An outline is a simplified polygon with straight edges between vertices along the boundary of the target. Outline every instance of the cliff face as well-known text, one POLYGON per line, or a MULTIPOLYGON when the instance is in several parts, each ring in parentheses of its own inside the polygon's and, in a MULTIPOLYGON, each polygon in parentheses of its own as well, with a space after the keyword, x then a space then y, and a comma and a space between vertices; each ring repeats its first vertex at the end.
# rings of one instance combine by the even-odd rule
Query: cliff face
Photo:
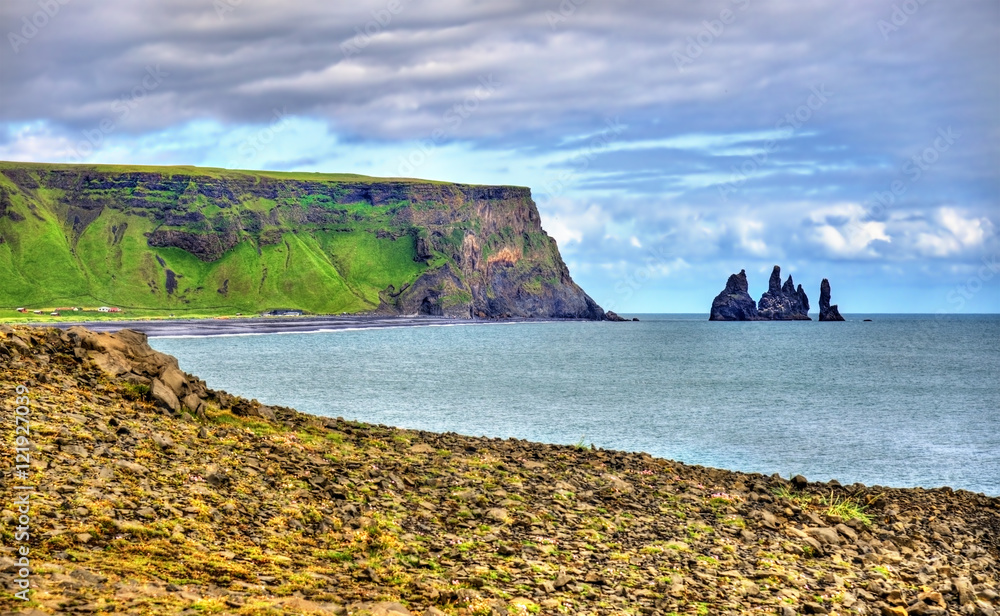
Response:
POLYGON ((713 301, 710 317, 712 321, 751 321, 760 320, 756 304, 748 292, 748 282, 744 269, 738 274, 734 274, 729 277, 725 288, 713 301))
POLYGON ((763 294, 758 304, 758 313, 763 320, 811 320, 808 315, 809 305, 808 298, 801 285, 796 288, 790 274, 785 283, 781 286, 780 267, 775 265, 769 280, 769 290, 763 294))
POLYGON ((437 314, 458 317, 555 317, 601 319, 605 312, 573 282, 554 242, 541 228, 538 212, 527 188, 460 185, 413 180, 302 173, 243 172, 189 167, 127 167, 0 163, 0 306, 50 307, 57 304, 114 305, 142 310, 187 311, 264 310, 289 307, 319 313, 437 314))

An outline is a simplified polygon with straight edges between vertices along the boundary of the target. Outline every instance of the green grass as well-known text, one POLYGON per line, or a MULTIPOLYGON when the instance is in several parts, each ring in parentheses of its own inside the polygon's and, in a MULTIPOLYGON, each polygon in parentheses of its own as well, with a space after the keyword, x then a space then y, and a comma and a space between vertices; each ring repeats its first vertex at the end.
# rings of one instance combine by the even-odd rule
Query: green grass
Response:
POLYGON ((150 400, 151 389, 148 385, 137 383, 126 383, 123 387, 122 394, 124 398, 135 401, 144 400, 150 400))
POLYGON ((797 493, 784 486, 782 486, 774 490, 774 495, 779 498, 787 500, 799 507, 807 506, 811 504, 815 499, 812 495, 797 493))
MULTIPOLYGON (((0 218, 0 322, 26 323, 86 320, 250 315, 277 308, 292 308, 315 314, 363 313, 379 308, 388 288, 405 289, 428 271, 446 267, 461 284, 445 283, 438 291, 445 309, 472 304, 472 285, 484 283, 482 271, 467 272, 459 264, 466 233, 477 234, 484 256, 508 247, 524 255, 514 268, 523 292, 540 295, 547 285, 559 284, 561 260, 554 242, 538 228, 517 232, 509 225, 483 231, 487 224, 457 188, 442 182, 356 175, 232 170, 214 168, 22 163, 0 161, 0 218), (359 185, 405 183, 398 197, 372 201, 360 196, 359 185), (180 233, 186 241, 172 243, 193 248, 149 246, 151 233, 180 233), (70 312, 54 318, 47 313, 58 307, 93 308, 116 305, 123 313, 70 312), (416 237, 429 241, 431 259, 416 260, 416 237), (200 258, 195 245, 206 245, 223 238, 200 258), (205 187, 222 187, 221 191, 203 194, 205 187), (13 312, 18 307, 28 308, 28 315, 13 312), (426 190, 426 201, 413 198, 426 190)), ((531 203, 526 197, 493 202, 492 217, 502 226, 505 214, 531 203)))
MULTIPOLYGON (((282 212, 275 200, 252 198, 224 208, 201 197, 184 206, 176 205, 178 195, 163 191, 84 189, 73 199, 103 205, 98 216, 79 233, 63 191, 52 189, 25 190, 0 173, 0 188, 14 217, 0 217, 0 308, 0 320, 22 322, 158 316, 213 316, 280 308, 297 308, 316 313, 364 312, 379 307, 379 292, 392 283, 398 288, 411 283, 428 267, 416 261, 413 235, 400 232, 394 237, 377 237, 375 232, 391 226, 391 212, 364 203, 335 207, 344 214, 344 228, 334 231, 281 221, 282 212), (285 232, 271 223, 264 227, 280 240, 270 244, 249 233, 217 261, 207 262, 180 248, 149 247, 146 236, 161 225, 151 216, 141 216, 123 200, 140 198, 157 207, 183 208, 207 219, 176 228, 182 231, 210 235, 212 225, 236 225, 254 215, 279 219, 284 228, 308 233, 285 232), (58 307, 94 308, 104 305, 123 307, 123 314, 71 313, 51 318, 47 312, 58 307), (44 315, 14 313, 17 307, 44 309, 44 315), (174 272, 177 288, 168 293, 166 269, 174 272)), ((212 180, 247 175, 226 170, 177 167, 72 166, 0 163, 0 170, 34 172, 35 181, 44 184, 47 174, 57 169, 83 169, 109 173, 133 172, 198 175, 212 180)), ((372 180, 361 175, 267 173, 253 174, 260 177, 331 182, 372 180)), ((307 207, 316 202, 316 195, 303 194, 296 197, 307 207)))
POLYGON ((873 521, 866 511, 868 507, 849 497, 838 497, 831 494, 828 498, 795 492, 783 486, 774 491, 775 496, 786 500, 802 508, 814 507, 828 515, 837 516, 846 521, 857 519, 866 526, 871 526, 873 521))
POLYGON ((302 180, 326 182, 362 182, 371 181, 410 182, 443 185, 451 183, 433 180, 413 178, 380 178, 356 174, 309 172, 288 172, 264 170, 241 170, 183 165, 171 166, 90 164, 61 164, 0 161, 0 172, 6 169, 26 169, 44 172, 52 170, 68 170, 91 171, 101 173, 159 173, 171 178, 176 175, 191 176, 202 176, 217 179, 223 179, 250 176, 254 178, 265 178, 291 180, 302 180))
POLYGON ((247 429, 251 431, 258 436, 263 436, 279 433, 273 424, 265 420, 261 420, 247 417, 239 417, 227 412, 211 412, 207 414, 210 421, 216 424, 247 429))
POLYGON ((845 521, 856 519, 866 526, 872 526, 872 519, 866 512, 867 507, 862 505, 854 499, 835 497, 832 496, 827 499, 823 499, 823 503, 826 507, 826 512, 831 515, 837 515, 845 521))

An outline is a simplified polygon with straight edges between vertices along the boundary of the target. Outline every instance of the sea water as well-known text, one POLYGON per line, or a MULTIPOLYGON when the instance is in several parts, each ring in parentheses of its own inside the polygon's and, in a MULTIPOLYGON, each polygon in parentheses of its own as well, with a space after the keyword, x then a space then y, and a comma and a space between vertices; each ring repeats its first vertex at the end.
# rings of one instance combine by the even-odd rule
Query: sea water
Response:
POLYGON ((1000 496, 1000 315, 847 315, 848 322, 709 322, 706 315, 640 315, 640 322, 547 322, 364 330, 277 335, 150 339, 155 348, 179 357, 181 368, 202 378, 213 388, 310 413, 417 429, 647 452, 686 463, 785 476, 803 473, 808 479, 899 486, 950 486, 1000 496))

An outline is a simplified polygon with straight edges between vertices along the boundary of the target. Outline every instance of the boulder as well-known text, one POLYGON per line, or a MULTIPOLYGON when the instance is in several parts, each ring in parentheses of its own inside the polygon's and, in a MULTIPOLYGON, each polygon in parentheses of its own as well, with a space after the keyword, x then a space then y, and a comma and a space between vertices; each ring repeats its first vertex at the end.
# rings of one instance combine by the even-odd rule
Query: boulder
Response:
POLYGON ((177 397, 182 396, 187 379, 184 373, 179 370, 179 368, 172 366, 165 366, 158 378, 165 385, 170 388, 177 397))
POLYGON ((349 605, 349 613, 368 614, 372 616, 411 616, 411 612, 406 607, 399 603, 393 602, 378 602, 376 603, 360 603, 349 605))
POLYGON ((204 412, 206 406, 204 401, 195 394, 192 393, 186 396, 183 400, 183 406, 187 408, 190 411, 198 415, 204 412))
POLYGON ((748 283, 745 270, 741 270, 740 274, 734 274, 729 277, 725 288, 713 301, 710 317, 711 321, 751 321, 760 320, 756 304, 748 292, 748 283))
POLYGON ((121 365, 128 366, 132 372, 157 377, 172 369, 179 370, 176 358, 156 351, 149 346, 146 334, 137 331, 125 329, 112 334, 108 333, 96 333, 75 325, 66 332, 70 339, 74 341, 75 346, 83 350, 83 355, 88 357, 110 376, 117 376, 116 372, 121 365))
POLYGON ((175 445, 174 440, 168 435, 154 432, 149 436, 155 445, 164 450, 174 449, 175 445))
POLYGON ((226 485, 229 481, 229 477, 226 472, 217 465, 209 465, 204 472, 204 479, 210 486, 218 488, 226 485))
POLYGON ((90 359, 96 367, 100 369, 105 374, 109 376, 116 377, 120 375, 129 373, 131 370, 131 365, 121 354, 103 353, 96 352, 91 354, 90 359))
POLYGON ((796 289, 791 274, 781 286, 780 267, 775 265, 770 276, 768 291, 764 293, 758 303, 758 313, 761 319, 768 320, 812 320, 808 315, 809 305, 809 299, 800 284, 796 289))
POLYGON ((151 396, 157 404, 174 412, 180 411, 180 404, 178 399, 172 390, 161 382, 159 379, 152 379, 151 396))
POLYGON ((7 341, 8 346, 17 350, 21 354, 31 354, 31 349, 28 343, 24 341, 21 337, 12 334, 7 341))
POLYGON ((821 283, 819 306, 819 321, 846 321, 839 312, 837 305, 831 305, 831 288, 828 279, 824 278, 821 283))
POLYGON ((261 405, 255 408, 255 413, 257 417, 273 422, 277 420, 275 412, 273 408, 265 405, 261 405))

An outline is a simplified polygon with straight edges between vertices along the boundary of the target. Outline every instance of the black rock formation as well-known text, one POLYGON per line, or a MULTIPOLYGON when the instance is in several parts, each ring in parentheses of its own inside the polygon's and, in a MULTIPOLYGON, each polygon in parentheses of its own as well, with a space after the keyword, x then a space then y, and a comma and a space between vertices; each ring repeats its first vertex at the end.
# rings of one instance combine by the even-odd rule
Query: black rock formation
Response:
POLYGON ((734 274, 729 277, 725 288, 713 301, 710 317, 712 321, 751 321, 760 320, 756 304, 748 292, 748 283, 744 269, 738 274, 734 274))
POLYGON ((629 320, 624 318, 613 311, 608 310, 605 314, 605 320, 609 321, 618 322, 624 322, 629 320))
POLYGON ((839 313, 838 306, 830 304, 831 298, 831 288, 828 279, 824 278, 821 283, 819 306, 819 321, 845 321, 844 317, 839 313))
POLYGON ((812 320, 808 315, 809 305, 809 299, 800 284, 796 289, 791 274, 782 287, 780 280, 780 267, 775 264, 770 277, 768 291, 764 293, 758 303, 758 314, 762 320, 812 320))

